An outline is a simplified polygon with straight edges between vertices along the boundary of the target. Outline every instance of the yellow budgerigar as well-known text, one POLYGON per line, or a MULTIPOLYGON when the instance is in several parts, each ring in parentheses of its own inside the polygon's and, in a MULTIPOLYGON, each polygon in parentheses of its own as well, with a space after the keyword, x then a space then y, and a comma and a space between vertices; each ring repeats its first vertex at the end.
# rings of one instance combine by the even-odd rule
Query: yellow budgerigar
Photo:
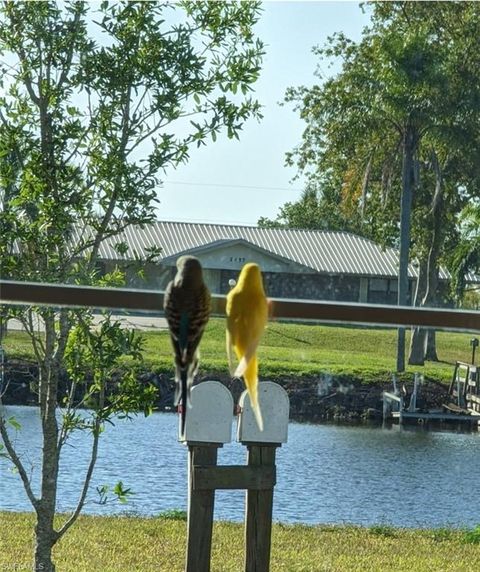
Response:
POLYGON ((246 385, 259 429, 263 432, 263 421, 258 398, 258 371, 257 348, 266 325, 268 317, 268 305, 264 290, 262 276, 259 266, 253 263, 247 263, 241 270, 236 286, 228 293, 226 306, 227 320, 227 352, 231 376, 243 377, 246 385), (234 369, 232 347, 240 363, 234 369))

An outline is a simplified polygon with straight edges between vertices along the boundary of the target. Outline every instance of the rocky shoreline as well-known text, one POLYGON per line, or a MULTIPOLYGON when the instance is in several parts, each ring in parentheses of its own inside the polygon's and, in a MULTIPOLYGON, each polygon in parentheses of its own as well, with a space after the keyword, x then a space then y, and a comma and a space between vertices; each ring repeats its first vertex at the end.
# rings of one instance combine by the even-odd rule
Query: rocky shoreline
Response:
MULTIPOLYGON (((290 418, 297 421, 312 422, 330 421, 357 422, 364 420, 382 421, 382 391, 392 391, 390 380, 380 380, 376 383, 362 383, 362 379, 350 376, 328 376, 314 377, 310 376, 292 377, 286 376, 273 380, 287 390, 290 401, 290 418)), ((37 367, 35 363, 12 358, 5 366, 5 392, 3 399, 4 404, 27 405, 36 405, 37 395, 33 389, 37 378, 37 367)), ((137 374, 138 381, 143 384, 152 384, 157 388, 158 394, 156 405, 156 411, 172 411, 174 382, 172 374, 144 371, 137 374)), ((447 387, 435 381, 425 379, 417 405, 422 408, 437 408, 447 400, 447 387)), ((243 382, 237 378, 232 380, 229 376, 213 373, 200 376, 197 383, 207 380, 219 381, 229 388, 236 403, 244 388, 243 382)), ((59 391, 60 395, 66 395, 68 387, 66 376, 62 376, 59 391)), ((414 384, 407 381, 405 387, 407 393, 411 393, 414 384)), ((110 384, 113 391, 118 381, 113 378, 110 384)), ((81 386, 77 397, 80 401, 83 395, 81 386)))

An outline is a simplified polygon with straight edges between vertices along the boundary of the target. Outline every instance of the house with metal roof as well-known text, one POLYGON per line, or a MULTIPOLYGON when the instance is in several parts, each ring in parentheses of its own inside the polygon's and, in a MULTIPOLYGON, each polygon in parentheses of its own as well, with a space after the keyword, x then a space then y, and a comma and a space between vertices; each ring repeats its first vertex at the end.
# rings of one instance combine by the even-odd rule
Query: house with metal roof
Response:
MULTIPOLYGON (((129 286, 163 290, 174 275, 177 258, 184 254, 192 254, 198 257, 203 266, 207 284, 213 293, 227 294, 230 279, 236 279, 241 268, 247 262, 257 262, 262 269, 267 295, 273 297, 346 301, 396 304, 397 297, 398 251, 391 248, 383 248, 371 240, 346 232, 274 229, 216 224, 203 224, 159 221, 146 226, 127 228, 121 236, 114 237, 101 244, 100 255, 104 270, 109 270, 115 265, 126 266, 129 286), (141 263, 135 261, 147 248, 158 247, 162 250, 156 263, 143 264, 142 269, 143 279, 138 276, 141 263), (116 247, 120 243, 127 244, 128 250, 116 247)), ((414 287, 417 271, 412 264, 409 269, 410 292, 414 287)), ((445 282, 450 276, 442 269, 440 279, 445 282)))

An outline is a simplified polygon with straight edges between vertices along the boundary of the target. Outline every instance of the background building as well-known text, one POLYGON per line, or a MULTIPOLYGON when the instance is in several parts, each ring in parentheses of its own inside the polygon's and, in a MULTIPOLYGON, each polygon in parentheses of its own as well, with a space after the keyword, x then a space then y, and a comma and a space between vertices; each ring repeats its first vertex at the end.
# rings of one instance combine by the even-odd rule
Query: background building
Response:
MULTIPOLYGON (((127 269, 128 286, 163 290, 174 275, 177 257, 187 253, 197 256, 204 267, 206 282, 213 293, 225 294, 229 291, 228 281, 237 278, 241 266, 250 261, 258 263, 262 268, 267 294, 272 297, 329 300, 396 304, 397 297, 398 251, 390 248, 385 249, 368 239, 345 232, 268 229, 253 227, 173 222, 158 222, 144 227, 128 228, 123 235, 106 241, 101 248, 102 270, 107 271, 118 265, 127 269), (161 247, 161 254, 156 263, 143 264, 137 260, 147 247, 161 247), (128 244, 128 250, 122 254, 115 246, 120 243, 128 244), (141 268, 143 277, 137 275, 141 268)), ((410 265, 410 292, 413 291, 417 274, 415 267, 410 265)), ((449 275, 442 269, 440 278, 445 288, 449 275)))

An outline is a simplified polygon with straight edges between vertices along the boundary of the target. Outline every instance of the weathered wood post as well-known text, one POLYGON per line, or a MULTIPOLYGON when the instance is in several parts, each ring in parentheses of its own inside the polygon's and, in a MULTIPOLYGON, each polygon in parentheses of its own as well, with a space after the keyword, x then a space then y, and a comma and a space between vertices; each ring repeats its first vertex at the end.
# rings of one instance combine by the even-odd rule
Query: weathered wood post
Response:
POLYGON ((186 418, 185 433, 180 435, 181 428, 179 424, 179 440, 185 443, 189 448, 188 469, 188 506, 186 572, 210 572, 212 530, 213 526, 214 498, 215 488, 199 488, 195 482, 195 470, 216 467, 218 448, 231 441, 231 432, 233 412, 233 398, 228 389, 219 382, 209 381, 193 387, 191 393, 192 407, 188 409, 186 418))
POLYGON ((259 392, 264 422, 264 432, 258 430, 247 392, 243 393, 239 402, 241 411, 238 424, 238 440, 248 448, 248 465, 216 466, 218 448, 231 441, 231 428, 233 416, 233 399, 231 393, 219 382, 208 381, 193 387, 191 394, 192 407, 187 411, 185 433, 178 438, 189 447, 188 478, 188 503, 186 572, 210 572, 210 563, 215 489, 247 489, 246 508, 246 540, 245 572, 269 572, 273 498, 273 490, 276 480, 275 449, 287 440, 289 405, 288 397, 284 389, 271 382, 260 383, 259 392))
POLYGON ((261 405, 264 422, 264 429, 261 433, 257 426, 251 406, 249 397, 246 391, 241 395, 239 403, 241 410, 239 418, 237 439, 248 448, 247 463, 254 470, 260 468, 272 471, 274 477, 271 483, 267 483, 264 488, 256 489, 247 489, 246 497, 245 556, 245 572, 269 572, 270 562, 273 497, 276 470, 275 463, 276 448, 287 441, 289 410, 289 401, 286 391, 280 386, 271 382, 261 382, 259 386, 259 398, 261 405))

